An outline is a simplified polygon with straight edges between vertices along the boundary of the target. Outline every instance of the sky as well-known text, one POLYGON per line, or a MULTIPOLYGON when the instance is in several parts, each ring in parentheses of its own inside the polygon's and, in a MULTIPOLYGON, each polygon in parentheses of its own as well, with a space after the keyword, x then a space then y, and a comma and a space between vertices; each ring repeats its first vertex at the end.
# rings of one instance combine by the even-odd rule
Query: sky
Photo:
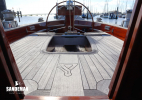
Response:
MULTIPOLYGON (((6 2, 7 9, 13 9, 14 11, 18 11, 19 9, 21 10, 23 14, 37 14, 48 13, 52 8, 52 7, 56 5, 56 2, 60 2, 64 0, 5 0, 6 2)), ((101 13, 107 11, 107 9, 105 9, 106 1, 108 1, 108 11, 116 10, 117 6, 119 7, 119 11, 124 12, 127 10, 125 9, 132 9, 134 5, 135 0, 75 0, 84 4, 85 4, 85 5, 90 7, 91 12, 97 12, 101 13)), ((55 9, 51 12, 54 13, 56 12, 56 9, 55 9)))

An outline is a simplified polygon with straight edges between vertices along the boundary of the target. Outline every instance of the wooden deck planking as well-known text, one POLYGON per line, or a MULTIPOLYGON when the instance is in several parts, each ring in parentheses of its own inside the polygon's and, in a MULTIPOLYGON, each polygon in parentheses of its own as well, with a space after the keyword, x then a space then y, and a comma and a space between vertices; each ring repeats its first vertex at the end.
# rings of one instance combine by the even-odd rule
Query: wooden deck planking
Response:
POLYGON ((92 73, 88 65, 86 60, 85 59, 83 55, 79 55, 79 59, 80 61, 86 76, 89 86, 90 89, 96 89, 96 82, 95 78, 92 73))
MULTIPOLYGON (((84 90, 82 89, 88 89, 86 90, 93 89, 97 89, 105 93, 106 91, 101 88, 101 84, 105 88, 106 85, 108 87, 109 82, 106 80, 110 80, 112 76, 115 69, 115 68, 123 43, 121 40, 117 39, 116 40, 111 36, 112 37, 106 36, 101 36, 104 37, 100 39, 100 36, 88 36, 88 38, 91 38, 91 42, 97 49, 98 47, 98 52, 93 54, 84 54, 86 55, 80 54, 49 54, 41 52, 42 49, 46 47, 51 37, 47 36, 30 36, 19 40, 15 42, 10 45, 13 51, 12 51, 15 56, 17 64, 23 79, 34 80, 38 85, 38 89, 42 89, 47 90, 50 92, 50 96, 83 96, 84 94, 84 90), (116 44, 116 46, 113 45, 116 44), (70 74, 67 73, 72 73, 70 74)), ((55 49, 60 49, 60 51, 62 51, 60 47, 55 49)))
POLYGON ((113 59, 111 55, 107 54, 107 52, 106 52, 100 48, 99 47, 99 52, 97 53, 101 52, 104 56, 105 55, 107 59, 111 61, 111 64, 112 62, 115 66, 117 62, 114 58, 113 59))
POLYGON ((84 96, 84 93, 82 83, 80 72, 79 65, 79 61, 77 55, 61 55, 59 58, 59 60, 57 69, 55 77, 53 83, 50 95, 53 96, 84 96), (71 74, 67 74, 66 71, 68 72, 69 69, 71 74), (75 65, 75 66, 73 65, 74 63, 75 65), (63 68, 67 67, 66 68, 66 69, 63 68))
POLYGON ((102 41, 104 40, 100 41, 102 44, 109 46, 109 48, 110 48, 115 51, 115 52, 120 53, 121 49, 119 48, 118 48, 112 44, 107 42, 108 41, 102 41))
POLYGON ((98 54, 94 54, 95 57, 100 63, 104 69, 108 74, 111 78, 113 75, 114 70, 101 58, 98 54))
POLYGON ((42 40, 38 41, 35 41, 32 43, 26 46, 24 49, 22 47, 17 53, 16 51, 16 55, 14 52, 15 56, 13 56, 17 59, 16 60, 20 57, 25 54, 31 49, 38 45, 39 44, 45 42, 42 40))
POLYGON ((32 38, 28 36, 26 37, 25 37, 14 42, 10 44, 10 45, 13 51, 15 48, 16 47, 18 47, 26 43, 30 43, 28 42, 33 40, 33 36, 32 38))
MULTIPOLYGON (((101 41, 97 41, 97 43, 98 43, 105 48, 109 50, 118 57, 120 52, 120 51, 115 50, 115 48, 114 48, 109 44, 106 42, 101 41)), ((95 38, 95 40, 96 40, 96 39, 95 38)))
POLYGON ((112 63, 105 55, 100 52, 98 52, 98 55, 104 60, 102 61, 106 62, 114 71, 115 69, 116 64, 112 63))
POLYGON ((35 80, 36 82, 40 82, 39 81, 42 77, 47 67, 53 59, 54 55, 49 55, 48 57, 41 67, 33 78, 33 80, 35 80))
POLYGON ((18 42, 15 43, 15 45, 13 45, 11 44, 11 47, 13 51, 16 51, 19 50, 19 48, 21 48, 22 46, 25 46, 25 44, 28 44, 30 43, 36 39, 36 37, 27 37, 27 38, 21 40, 18 40, 18 42), (15 47, 17 47, 15 48, 15 47), (17 49, 16 49, 17 48, 17 49))
POLYGON ((36 64, 33 68, 31 72, 27 75, 25 79, 33 79, 33 78, 36 74, 45 61, 47 59, 48 55, 44 55, 39 61, 37 64, 36 62, 36 64))
POLYGON ((89 87, 87 79, 84 71, 80 61, 79 62, 80 71, 82 82, 84 90, 85 89, 89 89, 89 87))
POLYGON ((103 47, 105 46, 97 45, 98 49, 103 52, 105 52, 109 55, 115 60, 112 61, 117 62, 119 56, 117 56, 109 50, 106 48, 103 47))
POLYGON ((118 57, 119 57, 120 51, 119 51, 111 46, 111 45, 101 42, 101 44, 103 47, 107 47, 108 48, 113 52, 114 52, 114 54, 118 57))
POLYGON ((115 66, 117 62, 112 56, 112 55, 109 54, 101 48, 98 47, 99 51, 98 49, 98 54, 100 52, 108 58, 106 59, 109 59, 115 66))
POLYGON ((111 46, 114 47, 120 51, 121 47, 120 47, 113 42, 108 40, 109 39, 105 39, 105 36, 97 36, 92 38, 94 38, 94 39, 98 41, 102 41, 109 45, 113 45, 111 46))
POLYGON ((16 60, 23 56, 25 54, 30 50, 39 44, 41 42, 36 42, 38 43, 28 45, 26 48, 22 49, 22 48, 17 52, 13 53, 15 52, 12 53, 16 56, 14 56, 16 60))
POLYGON ((51 91, 50 96, 84 96, 84 93, 82 83, 80 72, 79 67, 79 65, 78 65, 73 69, 76 70, 72 72, 72 76, 69 77, 65 76, 64 75, 62 70, 58 68, 57 69, 56 73, 52 87, 51 91))
POLYGON ((60 55, 58 63, 58 68, 62 70, 64 73, 63 74, 68 77, 72 75, 72 71, 79 63, 79 61, 77 55, 63 54, 61 55, 60 55))
MULTIPOLYGON (((50 89, 51 90, 54 79, 56 73, 56 69, 57 69, 55 66, 48 81, 46 85, 45 89, 50 89)), ((59 64, 54 65, 57 66, 59 64)))
MULTIPOLYGON (((122 47, 120 46, 119 46, 113 42, 108 40, 107 38, 106 40, 103 36, 102 38, 104 38, 99 40, 99 41, 103 41, 107 43, 107 44, 111 44, 112 46, 113 47, 119 50, 120 52, 122 47)), ((100 38, 102 37, 95 37, 93 38, 97 39, 97 42, 99 38, 100 38)))
POLYGON ((90 55, 91 60, 93 61, 99 71, 103 78, 104 79, 110 79, 110 76, 109 75, 103 67, 100 62, 96 59, 94 55, 90 55))
POLYGON ((99 90, 104 93, 107 94, 109 93, 109 85, 111 81, 112 80, 103 80, 99 82, 98 82, 97 86, 97 90, 99 90))
POLYGON ((105 36, 104 40, 107 40, 116 44, 117 45, 122 46, 124 42, 125 41, 123 41, 118 38, 111 35, 109 36, 105 36))
POLYGON ((26 68, 26 67, 30 65, 31 62, 32 64, 33 60, 34 60, 38 57, 36 56, 39 56, 40 52, 39 51, 35 53, 36 54, 32 56, 28 59, 25 59, 21 62, 23 63, 17 64, 19 69, 20 73, 24 71, 26 68))
POLYGON ((42 43, 39 43, 39 44, 34 47, 36 48, 33 48, 23 55, 23 56, 16 60, 16 62, 19 66, 19 63, 23 63, 24 61, 25 60, 26 60, 32 56, 38 51, 40 50, 41 46, 42 43))
POLYGON ((38 83, 39 85, 38 84, 38 89, 44 89, 45 88, 48 81, 54 68, 55 66, 56 68, 55 64, 56 65, 59 55, 55 55, 53 58, 53 59, 49 65, 47 66, 45 67, 47 67, 43 75, 38 83))
MULTIPOLYGON (((40 40, 41 40, 41 38, 43 39, 48 37, 36 37, 34 36, 35 37, 31 36, 33 37, 29 36, 30 38, 29 39, 31 40, 26 41, 23 43, 17 46, 17 50, 16 48, 12 50, 15 51, 19 51, 20 49, 18 48, 23 48, 27 46, 27 45, 32 43, 37 42, 40 40), (25 46, 25 44, 26 44, 26 45, 25 46)), ((27 38, 28 38, 28 37, 27 36, 27 38)))
MULTIPOLYGON (((26 44, 28 46, 23 45, 19 46, 19 49, 17 46, 17 50, 13 51, 12 51, 14 55, 16 58, 17 60, 17 55, 21 53, 19 52, 27 52, 23 50, 26 50, 32 48, 34 46, 35 46, 36 43, 35 40, 32 41, 26 44), (30 47, 30 48, 27 47, 31 46, 30 47), (35 43, 34 44, 34 42, 35 42, 35 43)), ((38 42, 40 42, 39 40, 38 42)))
POLYGON ((41 50, 45 50, 43 49, 47 48, 47 45, 52 38, 52 36, 47 37, 46 35, 46 40, 43 44, 41 50))
POLYGON ((108 36, 110 37, 106 37, 105 39, 109 39, 108 40, 113 42, 118 45, 121 46, 123 45, 124 41, 121 40, 113 36, 108 36))
POLYGON ((105 52, 115 60, 114 62, 117 62, 118 58, 118 54, 117 56, 113 53, 111 52, 109 48, 105 48, 105 47, 101 45, 103 44, 101 44, 94 39, 94 41, 98 44, 96 44, 99 50, 103 52, 105 52))
POLYGON ((25 70, 21 73, 23 79, 25 79, 25 78, 27 75, 28 74, 32 72, 31 70, 35 67, 38 62, 43 56, 45 54, 39 54, 35 60, 29 65, 27 66, 25 70), (29 68, 29 66, 30 66, 30 67, 29 68))
POLYGON ((113 50, 117 52, 117 51, 120 52, 122 47, 119 46, 113 42, 108 40, 109 39, 105 39, 105 36, 93 36, 92 38, 98 42, 100 42, 102 44, 109 45, 113 48, 115 48, 113 50))
MULTIPOLYGON (((46 90, 48 89, 44 90, 40 89, 41 90, 36 90, 26 95, 33 96, 50 96, 50 90, 46 90)), ((37 100, 36 98, 35 100, 37 100)), ((38 100, 39 100, 39 99, 38 98, 38 100)))
POLYGON ((91 71, 95 78, 98 83, 100 80, 103 80, 103 78, 100 71, 99 72, 99 68, 98 70, 96 66, 94 63, 91 59, 89 55, 84 55, 85 58, 91 70, 91 71))
POLYGON ((28 91, 24 91, 25 96, 26 95, 36 90, 37 90, 38 85, 35 81, 31 80, 24 80, 25 86, 28 87, 28 91))

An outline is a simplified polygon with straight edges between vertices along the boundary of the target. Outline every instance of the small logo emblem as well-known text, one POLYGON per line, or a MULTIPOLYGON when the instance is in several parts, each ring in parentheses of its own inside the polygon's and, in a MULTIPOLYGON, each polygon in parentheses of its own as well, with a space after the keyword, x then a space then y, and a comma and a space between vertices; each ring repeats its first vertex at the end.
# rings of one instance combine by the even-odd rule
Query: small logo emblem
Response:
POLYGON ((24 84, 18 81, 15 81, 15 87, 6 87, 6 91, 8 92, 15 91, 28 91, 28 87, 22 87, 18 86, 24 84))
POLYGON ((15 81, 15 86, 22 85, 22 83, 21 82, 15 81))

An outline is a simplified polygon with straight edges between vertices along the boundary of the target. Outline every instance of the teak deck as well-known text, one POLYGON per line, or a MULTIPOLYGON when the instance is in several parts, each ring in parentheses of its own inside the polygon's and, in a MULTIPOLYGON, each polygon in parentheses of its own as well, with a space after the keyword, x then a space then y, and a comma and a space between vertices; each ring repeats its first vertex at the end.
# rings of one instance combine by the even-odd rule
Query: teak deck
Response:
POLYGON ((49 41, 49 36, 33 36, 29 35, 29 36, 23 38, 11 44, 10 45, 17 64, 22 77, 25 83, 25 84, 29 89, 29 91, 24 93, 27 95, 32 95, 53 96, 92 96, 107 95, 109 90, 108 87, 109 85, 114 72, 121 49, 123 45, 123 41, 115 37, 110 35, 94 36, 92 35, 88 37, 90 37, 95 41, 91 42, 97 47, 97 53, 71 54, 70 53, 66 54, 52 54, 44 53, 42 52, 42 48, 45 42, 49 41))

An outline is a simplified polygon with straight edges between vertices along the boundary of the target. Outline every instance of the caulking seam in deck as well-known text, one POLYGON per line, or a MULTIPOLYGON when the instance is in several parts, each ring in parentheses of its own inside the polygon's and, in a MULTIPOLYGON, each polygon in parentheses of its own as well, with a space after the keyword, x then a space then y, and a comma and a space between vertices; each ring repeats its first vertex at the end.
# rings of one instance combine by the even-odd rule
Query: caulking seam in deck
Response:
MULTIPOLYGON (((21 71, 22 69, 22 76, 25 72, 25 79, 31 79, 37 81, 38 85, 41 81, 42 84, 41 78, 43 81, 46 77, 45 75, 46 73, 47 67, 46 69, 47 63, 49 67, 51 64, 55 67, 51 69, 53 69, 48 76, 44 84, 41 88, 46 89, 52 89, 52 86, 55 80, 54 80, 57 73, 56 74, 57 68, 57 64, 54 65, 53 63, 58 61, 53 61, 56 54, 43 54, 40 51, 45 42, 48 41, 48 36, 44 37, 44 36, 36 36, 36 40, 33 35, 31 38, 26 37, 22 39, 17 42, 18 43, 17 46, 15 41, 11 46, 12 49, 19 47, 18 48, 16 51, 11 51, 16 53, 14 53, 14 54, 24 52, 21 56, 21 53, 18 59, 16 59, 18 62, 18 68, 19 66, 21 71), (37 46, 37 44, 39 44, 39 48, 36 50, 35 50, 37 46), (37 70, 35 66, 36 64, 38 65, 38 69, 37 70), (30 48, 26 47, 28 45, 32 45, 30 48), (34 52, 31 57, 29 54, 33 52, 32 51, 34 52), (47 61, 50 57, 51 61, 49 62, 47 61), (32 42, 29 43, 30 39, 32 39, 32 42), (28 70, 29 68, 27 67, 31 67, 30 70, 28 70), (31 71, 37 71, 35 72, 31 73, 33 72, 31 71), (24 50, 21 51, 21 49, 24 49, 24 50), (41 58, 39 57, 41 54, 41 58), (39 38, 40 37, 40 40, 38 40, 39 38), (19 49, 21 47, 23 48, 19 49), (47 85, 50 84, 50 86, 47 85), (26 54, 27 56, 24 55, 26 54), (26 69, 26 73, 25 71, 26 69), (54 70, 54 74, 53 72, 54 70)), ((78 60, 79 60, 78 65, 80 73, 83 89, 95 89, 93 84, 90 81, 94 82, 90 79, 90 77, 95 80, 93 81, 95 82, 96 80, 96 85, 94 86, 97 86, 98 82, 102 81, 97 81, 92 71, 93 71, 93 66, 97 69, 99 74, 102 78, 102 80, 107 79, 111 79, 117 61, 121 46, 120 47, 121 41, 120 43, 116 43, 117 41, 113 40, 113 36, 111 36, 111 39, 107 37, 110 37, 108 36, 107 36, 106 40, 104 35, 103 37, 100 41, 99 40, 97 45, 99 52, 96 54, 86 55, 74 54, 78 56, 78 60), (80 56, 81 57, 83 57, 81 62, 80 56), (118 46, 111 46, 115 44, 118 46), (89 77, 88 75, 90 74, 92 76, 89 77), (103 78, 103 75, 104 74, 104 76, 107 78, 103 78), (82 64, 85 64, 85 67, 84 65, 82 66, 82 64), (101 72, 105 71, 105 74, 104 73, 101 72), (95 57, 96 61, 94 59, 95 57), (89 56, 89 61, 88 59, 89 56), (87 63, 87 67, 86 65, 87 63)), ((94 35, 93 38, 93 43, 96 43, 97 39, 99 39, 99 36, 96 37, 96 39, 94 35)), ((56 58, 59 59, 59 56, 56 58)), ((72 70, 75 71, 75 70, 76 69, 72 70)))

